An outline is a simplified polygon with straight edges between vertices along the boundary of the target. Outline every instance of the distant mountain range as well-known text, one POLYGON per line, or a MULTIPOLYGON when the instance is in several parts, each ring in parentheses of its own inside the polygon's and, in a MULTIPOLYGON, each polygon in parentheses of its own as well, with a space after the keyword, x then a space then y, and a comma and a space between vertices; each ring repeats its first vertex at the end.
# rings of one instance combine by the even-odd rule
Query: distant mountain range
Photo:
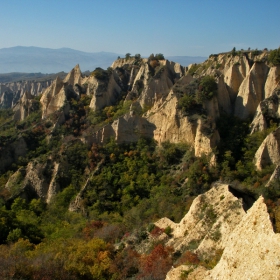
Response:
MULTIPOLYGON (((98 52, 92 53, 84 52, 67 48, 54 49, 35 47, 26 47, 18 46, 16 47, 6 48, 0 49, 0 73, 20 72, 29 73, 54 73, 63 71, 68 72, 77 64, 79 64, 82 71, 93 70, 97 67, 105 68, 109 67, 118 56, 123 57, 125 55, 108 52, 98 52)), ((176 56, 168 56, 165 58, 179 63, 185 67, 191 63, 199 63, 204 61, 206 57, 176 56)))

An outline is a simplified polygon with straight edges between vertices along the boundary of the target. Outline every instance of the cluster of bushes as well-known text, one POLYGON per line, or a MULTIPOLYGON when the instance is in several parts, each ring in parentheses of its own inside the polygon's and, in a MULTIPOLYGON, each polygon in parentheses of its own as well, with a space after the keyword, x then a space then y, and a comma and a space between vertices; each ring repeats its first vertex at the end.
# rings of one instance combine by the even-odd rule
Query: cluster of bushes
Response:
POLYGON ((106 81, 109 77, 110 71, 102 69, 102 68, 99 67, 97 68, 92 72, 91 71, 91 75, 95 77, 95 78, 100 80, 104 80, 106 81))
POLYGON ((280 48, 270 51, 269 55, 268 60, 271 64, 275 66, 280 64, 280 48))
POLYGON ((187 86, 180 89, 176 85, 173 90, 181 95, 178 102, 177 108, 180 109, 185 113, 191 113, 195 110, 198 112, 202 110, 202 105, 205 100, 209 100, 213 98, 217 93, 218 87, 214 77, 210 76, 205 76, 200 79, 195 80, 187 86))

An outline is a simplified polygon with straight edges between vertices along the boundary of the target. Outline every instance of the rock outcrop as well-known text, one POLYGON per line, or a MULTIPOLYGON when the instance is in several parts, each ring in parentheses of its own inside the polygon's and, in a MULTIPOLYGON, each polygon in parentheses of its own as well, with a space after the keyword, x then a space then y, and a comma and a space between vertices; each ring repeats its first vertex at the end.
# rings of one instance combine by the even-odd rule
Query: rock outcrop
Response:
POLYGON ((32 96, 36 96, 40 95, 43 91, 51 85, 52 79, 45 81, 21 81, 17 82, 5 83, 0 84, 0 108, 4 109, 11 108, 20 100, 26 92, 32 96))
POLYGON ((276 88, 280 86, 280 66, 278 65, 279 66, 274 66, 270 68, 265 85, 265 98, 267 98, 271 96, 276 88))
MULTIPOLYGON (((66 107, 67 107, 66 101, 67 99, 65 93, 63 81, 58 77, 57 77, 50 87, 45 90, 40 100, 42 107, 42 118, 44 118, 50 114, 51 114, 59 110, 65 106, 66 107)), ((66 110, 67 111, 68 107, 66 110)))
POLYGON ((208 272, 203 279, 249 279, 253 280, 264 279, 279 279, 280 271, 280 235, 273 232, 273 230, 267 209, 262 197, 260 197, 242 219, 231 234, 226 245, 222 256, 219 262, 212 271, 208 272))
POLYGON ((272 184, 273 186, 274 182, 276 185, 280 177, 280 165, 276 165, 276 166, 271 176, 266 185, 266 187, 271 187, 272 184))
POLYGON ((238 94, 235 103, 235 108, 234 115, 244 119, 250 116, 254 115, 258 105, 264 98, 264 87, 267 75, 269 69, 265 63, 258 62, 253 65, 245 79, 242 82, 239 88, 238 94))
POLYGON ((67 74, 68 75, 64 78, 63 82, 66 84, 74 86, 74 85, 79 84, 82 82, 82 73, 78 64, 67 74))
POLYGON ((49 203, 54 195, 58 193, 61 189, 58 178, 63 172, 66 167, 61 163, 53 162, 49 160, 45 162, 33 161, 29 163, 26 168, 21 168, 12 175, 8 181, 5 186, 10 192, 12 197, 20 196, 25 198, 28 200, 32 197, 40 198, 48 203, 49 203))
POLYGON ((270 124, 270 122, 275 122, 277 123, 280 118, 280 92, 279 88, 276 88, 271 95, 271 96, 265 99, 261 102, 257 108, 254 118, 251 125, 251 134, 257 131, 262 131, 268 128, 270 124))
POLYGON ((199 280, 212 279, 278 279, 280 272, 280 235, 274 233, 267 209, 262 197, 261 197, 248 209, 251 203, 245 207, 246 197, 239 199, 232 194, 229 186, 217 184, 214 188, 195 199, 189 211, 178 225, 166 218, 160 220, 155 224, 161 228, 165 228, 169 225, 173 230, 173 236, 167 242, 168 245, 174 246, 175 250, 192 250, 195 242, 197 247, 194 251, 201 259, 211 258, 218 249, 223 249, 221 258, 217 264, 211 271, 199 266, 184 265, 171 269, 166 276, 167 280, 180 280, 182 273, 186 272, 188 276, 183 279, 195 279, 199 280), (244 208, 249 211, 244 212, 244 208))
POLYGON ((20 98, 20 93, 15 93, 9 88, 3 84, 0 84, 0 107, 1 109, 5 109, 12 108, 20 98))
MULTIPOLYGON (((233 114, 240 118, 246 118, 257 113, 252 124, 252 132, 266 129, 269 125, 269 120, 279 119, 278 106, 278 93, 277 88, 280 78, 279 66, 270 67, 267 61, 267 53, 263 52, 259 56, 250 52, 243 52, 236 55, 227 53, 213 56, 200 65, 192 65, 187 69, 176 63, 166 60, 152 61, 148 59, 130 58, 116 60, 109 69, 105 70, 98 68, 93 71, 89 77, 83 77, 78 64, 71 70, 63 81, 58 78, 44 92, 41 99, 43 119, 61 109, 66 117, 69 111, 69 99, 74 98, 79 99, 82 93, 91 97, 90 108, 95 111, 99 111, 106 107, 116 105, 121 99, 133 103, 129 112, 100 128, 88 129, 83 135, 82 140, 90 144, 94 142, 102 143, 112 136, 119 142, 137 141, 140 136, 152 137, 159 143, 170 141, 176 143, 185 141, 194 147, 196 156, 210 154, 220 141, 219 133, 216 127, 216 121, 222 113, 233 114), (203 100, 199 110, 191 110, 185 114, 178 107, 179 100, 186 92, 187 87, 205 75, 214 76, 218 86, 217 94, 212 98, 203 100)), ((24 110, 18 110, 17 119, 23 119, 28 113, 24 110)))
POLYGON ((229 236, 232 231, 240 221, 240 220, 245 214, 242 203, 245 203, 232 194, 228 185, 217 184, 216 186, 204 194, 197 197, 193 202, 191 207, 186 215, 178 225, 165 217, 154 224, 161 228, 165 228, 169 226, 173 229, 172 238, 166 243, 176 250, 183 250, 194 245, 197 249, 195 251, 200 257, 206 254, 211 255, 220 249, 224 249, 225 245, 228 241, 229 236))
POLYGON ((18 121, 22 121, 23 120, 33 112, 37 111, 39 108, 39 102, 33 99, 35 97, 28 92, 26 92, 21 98, 18 102, 13 108, 14 114, 14 120, 18 121))
POLYGON ((100 110, 107 106, 110 106, 116 104, 118 100, 120 100, 121 87, 120 87, 116 81, 116 73, 112 73, 108 78, 104 80, 98 79, 93 76, 87 79, 86 82, 88 85, 89 90, 90 88, 89 94, 92 95, 91 103, 90 104, 90 108, 94 110, 100 110))
POLYGON ((264 140, 261 145, 258 149, 255 155, 255 160, 254 158, 256 169, 261 170, 266 166, 270 164, 275 164, 279 165, 280 163, 280 127, 278 127, 275 131, 271 132, 264 140))

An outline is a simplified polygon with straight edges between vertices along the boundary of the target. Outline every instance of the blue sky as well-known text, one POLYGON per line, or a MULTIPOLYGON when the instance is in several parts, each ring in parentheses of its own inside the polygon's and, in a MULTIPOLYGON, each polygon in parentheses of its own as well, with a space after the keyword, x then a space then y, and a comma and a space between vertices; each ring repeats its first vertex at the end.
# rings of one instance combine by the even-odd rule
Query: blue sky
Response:
POLYGON ((132 54, 139 53, 144 56, 153 53, 162 53, 167 56, 172 55, 207 56, 211 54, 231 50, 234 46, 238 49, 256 48, 261 49, 265 48, 272 49, 278 48, 280 44, 280 0, 237 0, 233 1, 219 0, 134 0, 47 0, 0 0, 0 8, 1 12, 0 21, 0 48, 16 46, 34 46, 50 48, 58 48, 67 47, 88 52, 96 52, 103 51, 124 54, 128 52, 132 54))

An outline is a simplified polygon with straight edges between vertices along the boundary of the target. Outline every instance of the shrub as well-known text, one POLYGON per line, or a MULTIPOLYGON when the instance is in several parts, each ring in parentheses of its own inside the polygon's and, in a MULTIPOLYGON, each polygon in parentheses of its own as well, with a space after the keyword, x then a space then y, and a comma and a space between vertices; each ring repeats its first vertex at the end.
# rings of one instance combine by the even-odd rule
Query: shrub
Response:
POLYGON ((164 231, 165 230, 158 227, 156 225, 150 233, 153 237, 157 237, 161 235, 164 231))
POLYGON ((170 238, 172 235, 172 233, 173 229, 169 226, 164 229, 164 233, 168 235, 170 238))
POLYGON ((165 59, 163 54, 160 53, 155 55, 155 59, 160 60, 164 60, 165 59))
POLYGON ((252 53, 255 57, 256 56, 258 55, 262 52, 260 51, 256 49, 257 50, 252 51, 252 53))
POLYGON ((153 68, 157 68, 155 67, 159 66, 159 64, 158 60, 155 59, 150 61, 150 66, 153 68))
POLYGON ((217 94, 218 87, 214 77, 208 75, 203 77, 199 85, 199 95, 203 98, 210 99, 215 95, 217 94))
POLYGON ((91 74, 93 76, 97 79, 101 80, 105 80, 108 79, 109 75, 108 76, 108 71, 103 70, 103 69, 99 67, 95 69, 91 74))
POLYGON ((188 74, 192 75, 193 76, 196 72, 198 70, 199 66, 198 64, 193 64, 190 68, 189 70, 188 68, 188 74))
POLYGON ((152 251, 149 255, 145 256, 142 257, 140 261, 140 271, 138 280, 139 279, 148 279, 159 280, 164 279, 164 275, 169 271, 172 265, 172 249, 168 247, 164 247, 162 244, 158 244, 152 251))
POLYGON ((232 57, 233 56, 236 56, 237 55, 236 48, 234 47, 231 52, 232 57))
POLYGON ((268 60, 271 64, 275 66, 275 65, 279 65, 280 63, 280 47, 277 49, 273 50, 269 53, 268 60))
POLYGON ((182 255, 178 261, 179 266, 181 264, 189 264, 187 265, 194 264, 199 264, 200 262, 199 258, 198 258, 197 254, 194 253, 190 251, 187 251, 183 254, 182 255))
POLYGON ((191 109, 195 107, 197 104, 197 103, 194 96, 190 94, 186 94, 181 98, 179 99, 178 104, 178 109, 182 109, 185 113, 186 112, 191 109))

